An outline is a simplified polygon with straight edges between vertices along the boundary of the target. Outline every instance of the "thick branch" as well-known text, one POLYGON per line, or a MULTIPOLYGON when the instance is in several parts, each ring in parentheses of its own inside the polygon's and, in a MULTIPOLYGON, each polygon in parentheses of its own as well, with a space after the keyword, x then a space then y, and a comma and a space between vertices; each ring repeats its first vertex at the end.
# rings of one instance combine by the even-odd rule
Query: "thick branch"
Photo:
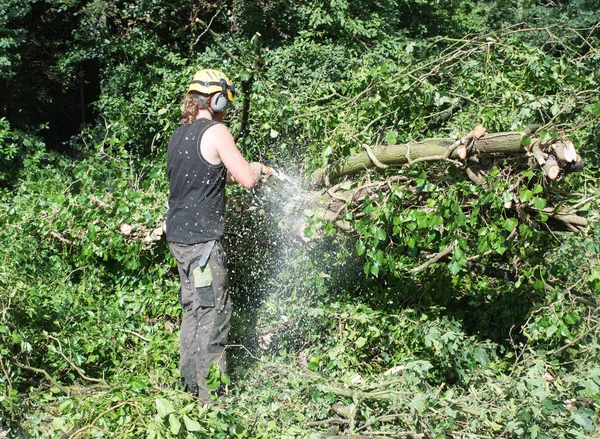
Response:
MULTIPOLYGON (((412 162, 430 159, 439 160, 446 155, 448 151, 455 143, 455 139, 443 138, 437 139, 427 139, 420 142, 413 142, 405 144, 391 145, 381 145, 371 150, 379 162, 388 165, 403 165, 412 162)), ((520 144, 524 133, 516 132, 487 134, 480 139, 473 141, 473 152, 479 155, 502 154, 526 154, 526 149, 520 144)), ((329 178, 333 180, 349 174, 374 167, 373 163, 366 151, 346 158, 330 166, 329 178)), ((319 168, 313 174, 314 181, 319 184, 324 180, 324 168, 319 168)), ((456 160, 460 159, 459 152, 455 149, 447 158, 456 160)))
POLYGON ((550 143, 544 144, 538 139, 532 139, 529 146, 522 146, 522 142, 525 132, 503 132, 483 135, 484 127, 478 126, 472 133, 457 141, 448 138, 428 139, 418 142, 394 145, 382 145, 342 159, 326 168, 317 169, 313 174, 313 181, 320 186, 327 179, 334 180, 347 175, 375 167, 382 168, 394 165, 411 165, 425 161, 457 161, 465 160, 468 156, 511 155, 515 156, 529 154, 534 156, 538 165, 542 168, 549 179, 553 180, 564 174, 571 172, 580 172, 583 168, 583 162, 576 152, 571 142, 564 140, 557 140, 550 143), (483 132, 478 131, 479 127, 483 132))

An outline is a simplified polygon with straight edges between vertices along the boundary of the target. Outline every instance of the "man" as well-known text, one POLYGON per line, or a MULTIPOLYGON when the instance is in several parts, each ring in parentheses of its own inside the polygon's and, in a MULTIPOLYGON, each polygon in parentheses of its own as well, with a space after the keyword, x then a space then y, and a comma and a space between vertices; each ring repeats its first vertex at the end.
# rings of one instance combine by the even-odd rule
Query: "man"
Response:
POLYGON ((225 255, 220 241, 223 235, 225 216, 225 184, 238 183, 250 189, 260 181, 261 175, 269 173, 269 168, 259 163, 248 163, 239 151, 229 130, 221 123, 234 96, 234 86, 221 71, 207 69, 198 71, 191 82, 183 105, 182 124, 171 137, 168 148, 167 168, 169 180, 169 206, 166 222, 166 234, 171 252, 176 259, 181 282, 180 302, 184 312, 181 331, 180 361, 179 365, 183 383, 188 390, 204 400, 209 400, 209 393, 204 378, 214 362, 223 372, 226 366, 224 349, 230 327, 231 305, 228 286, 225 255))

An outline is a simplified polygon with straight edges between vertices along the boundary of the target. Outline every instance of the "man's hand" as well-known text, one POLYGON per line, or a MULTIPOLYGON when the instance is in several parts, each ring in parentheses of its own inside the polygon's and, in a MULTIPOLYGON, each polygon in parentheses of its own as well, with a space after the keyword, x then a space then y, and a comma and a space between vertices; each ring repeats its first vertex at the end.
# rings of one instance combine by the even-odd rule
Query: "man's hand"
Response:
POLYGON ((272 172, 271 168, 259 162, 251 162, 250 166, 255 173, 256 175, 256 184, 257 184, 261 181, 261 177, 264 175, 268 175, 272 172))

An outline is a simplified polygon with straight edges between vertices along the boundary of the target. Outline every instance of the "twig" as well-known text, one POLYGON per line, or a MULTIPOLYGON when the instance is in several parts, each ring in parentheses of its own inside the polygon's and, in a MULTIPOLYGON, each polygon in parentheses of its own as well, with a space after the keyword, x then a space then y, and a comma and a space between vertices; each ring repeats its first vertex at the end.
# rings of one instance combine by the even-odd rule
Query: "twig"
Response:
POLYGON ((324 172, 324 181, 325 187, 327 187, 331 186, 331 184, 329 174, 329 156, 326 156, 324 160, 324 164, 323 168, 324 172))
MULTIPOLYGON (((582 35, 575 29, 569 28, 568 30, 572 31, 573 32, 579 36, 583 41, 583 42, 582 46, 587 45, 590 49, 592 51, 597 55, 600 55, 600 54, 596 48, 587 40, 591 36, 591 32, 590 34, 587 38, 582 35)), ((598 26, 598 24, 594 26, 594 29, 598 26)))
POLYGON ((206 24, 204 32, 201 33, 192 44, 190 48, 192 51, 193 49, 193 48, 198 42, 202 36, 210 30, 210 26, 211 26, 214 20, 218 15, 220 12, 220 8, 211 18, 209 24, 208 22, 208 27, 206 24))
POLYGON ((320 387, 323 392, 329 392, 333 393, 337 395, 360 400, 366 399, 371 400, 387 400, 394 396, 402 395, 408 393, 406 392, 387 390, 372 392, 367 392, 359 390, 354 390, 339 388, 325 385, 320 387))
POLYGON ((579 336, 574 340, 569 342, 563 346, 553 351, 547 353, 546 355, 551 356, 557 355, 557 354, 570 347, 578 343, 592 332, 592 330, 596 330, 598 329, 598 325, 591 327, 590 329, 579 336))
POLYGON ((4 321, 6 321, 6 314, 11 308, 11 304, 12 296, 10 295, 8 295, 8 301, 7 305, 3 308, 1 312, 3 322, 4 321))
MULTIPOLYGON (((5 379, 7 384, 7 387, 5 387, 6 391, 6 394, 11 395, 12 389, 12 384, 9 373, 5 367, 1 357, 0 358, 0 366, 4 374, 5 379)), ((14 414, 11 406, 9 404, 9 408, 12 416, 14 414)))
POLYGON ((48 333, 47 337, 57 342, 59 346, 59 353, 75 371, 79 374, 82 379, 92 382, 103 384, 105 386, 109 386, 104 380, 100 379, 93 378, 86 376, 80 368, 76 365, 65 355, 63 351, 61 341, 56 338, 49 334, 48 333))
POLYGON ((71 245, 72 243, 70 240, 62 236, 61 234, 54 230, 52 230, 50 234, 57 239, 62 242, 68 245, 71 245))
POLYGON ((144 341, 149 343, 151 340, 134 331, 133 331, 123 328, 118 329, 123 332, 128 333, 137 337, 144 341))
MULTIPOLYGON (((387 422, 392 421, 399 418, 404 418, 408 415, 406 414, 390 414, 386 415, 383 415, 377 418, 372 419, 357 429, 357 433, 369 427, 374 424, 379 422, 383 423, 387 422)), ((406 432, 407 435, 410 432, 406 432)))
POLYGON ((341 201, 345 203, 349 201, 347 198, 336 194, 333 190, 333 188, 331 188, 327 190, 327 194, 332 198, 336 200, 341 201))
POLYGON ((117 409, 125 405, 130 405, 136 407, 134 403, 128 400, 117 404, 109 408, 102 412, 89 424, 81 428, 73 433, 70 437, 70 439, 74 439, 80 434, 89 429, 96 428, 100 428, 94 425, 98 420, 108 413, 117 409))
POLYGON ((339 418, 330 418, 325 420, 308 422, 307 426, 313 427, 322 425, 337 424, 348 424, 350 420, 339 418))
POLYGON ((398 110, 394 110, 387 113, 383 114, 378 117, 373 119, 361 130, 360 134, 361 134, 367 131, 373 124, 382 119, 398 112, 398 110))
POLYGON ((219 35, 210 29, 210 28, 205 22, 198 18, 196 18, 196 21, 205 27, 212 37, 214 42, 216 43, 223 52, 225 54, 233 61, 237 64, 241 66, 250 71, 253 70, 239 59, 235 56, 221 43, 219 35))
POLYGON ((356 201, 360 192, 370 189, 375 188, 380 188, 383 186, 388 185, 392 183, 403 181, 407 181, 410 179, 404 176, 395 176, 383 181, 378 181, 374 183, 368 183, 356 188, 351 190, 352 194, 349 201, 356 201))
POLYGON ((405 435, 398 435, 394 434, 391 436, 374 435, 370 434, 364 435, 353 435, 349 434, 347 435, 343 435, 325 436, 324 439, 386 439, 405 438, 405 435))
POLYGON ((441 259, 449 254, 453 251, 453 245, 450 245, 445 249, 437 254, 429 260, 423 264, 419 266, 412 269, 411 270, 411 274, 415 274, 419 272, 424 270, 431 265, 437 262, 441 259))
POLYGON ((381 169, 385 169, 389 168, 389 165, 387 165, 379 161, 373 152, 373 151, 369 145, 363 143, 362 145, 366 152, 369 158, 376 167, 381 169))
POLYGON ((585 199, 570 207, 567 213, 570 213, 576 210, 581 206, 585 204, 590 201, 594 200, 594 199, 598 198, 598 195, 594 195, 585 199))
POLYGON ((50 381, 54 386, 58 387, 62 391, 67 394, 68 393, 68 389, 64 386, 59 383, 55 380, 52 377, 46 370, 25 365, 17 361, 13 360, 14 363, 17 367, 35 372, 44 375, 48 381, 50 381))

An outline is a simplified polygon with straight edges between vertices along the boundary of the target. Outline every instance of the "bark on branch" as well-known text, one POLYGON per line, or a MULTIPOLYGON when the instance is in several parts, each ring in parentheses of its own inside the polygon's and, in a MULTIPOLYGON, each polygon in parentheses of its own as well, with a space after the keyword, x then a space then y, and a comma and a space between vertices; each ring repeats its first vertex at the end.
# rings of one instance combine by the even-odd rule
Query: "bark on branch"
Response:
POLYGON ((313 181, 321 186, 327 177, 331 182, 344 176, 375 167, 409 165, 422 161, 463 160, 470 156, 511 155, 533 155, 541 167, 545 169, 546 175, 551 179, 556 179, 560 173, 577 172, 583 170, 583 162, 576 152, 571 142, 564 140, 551 141, 545 144, 538 139, 532 139, 528 146, 521 145, 526 132, 502 132, 482 135, 478 128, 484 128, 479 125, 474 131, 462 139, 436 138, 396 145, 381 145, 340 160, 326 168, 317 169, 313 174, 313 181))

